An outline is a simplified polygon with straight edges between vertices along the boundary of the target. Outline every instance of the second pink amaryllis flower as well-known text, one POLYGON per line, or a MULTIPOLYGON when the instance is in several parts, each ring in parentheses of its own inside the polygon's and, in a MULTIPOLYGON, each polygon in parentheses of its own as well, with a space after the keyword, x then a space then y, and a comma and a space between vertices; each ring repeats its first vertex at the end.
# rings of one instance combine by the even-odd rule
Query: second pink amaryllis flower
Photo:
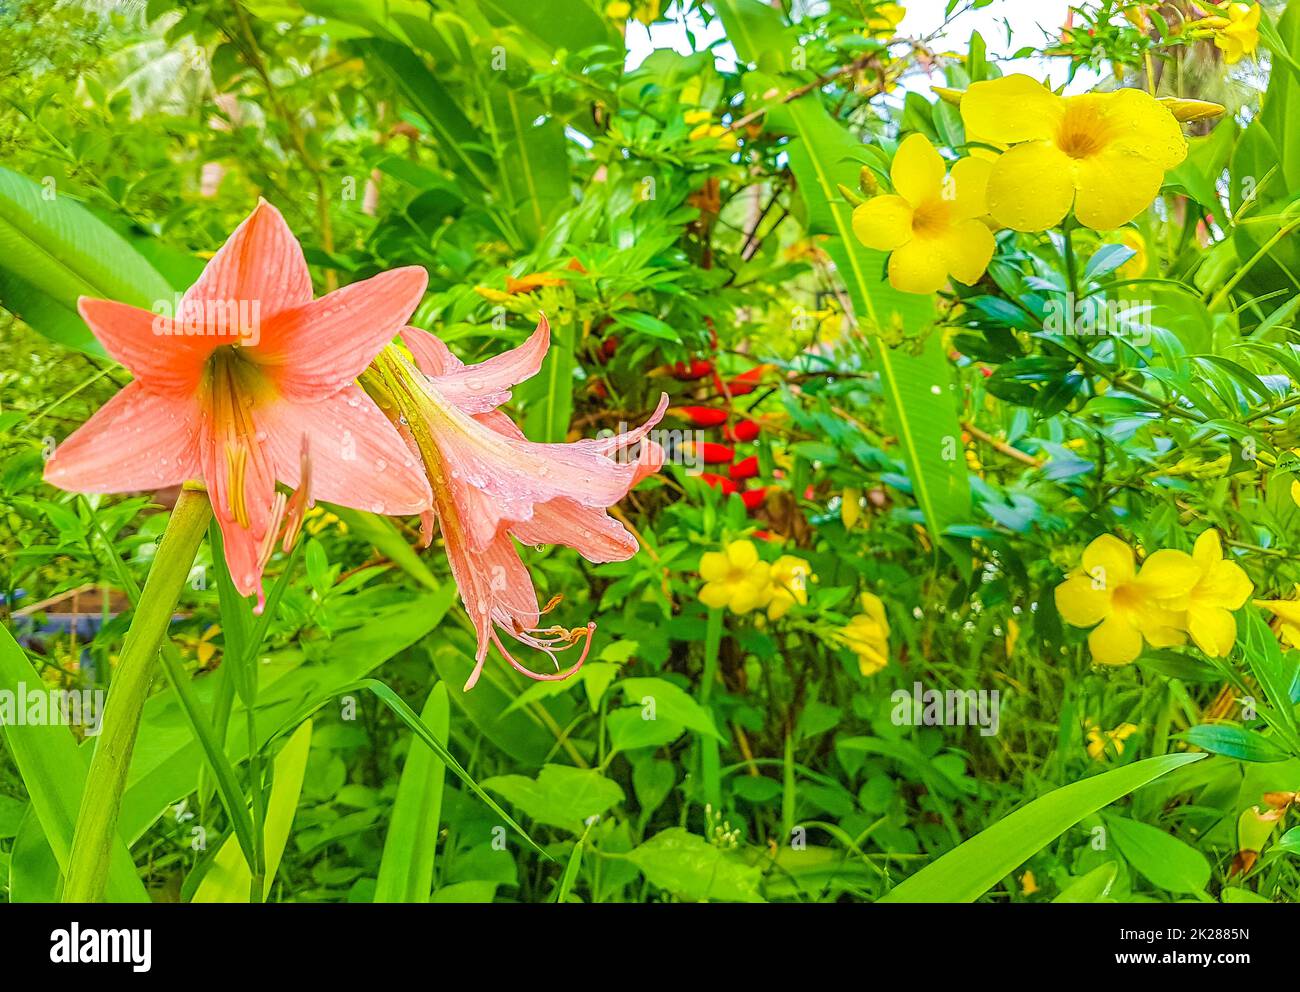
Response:
POLYGON ((315 299, 302 250, 277 209, 263 201, 229 238, 182 298, 175 314, 148 311, 109 300, 80 298, 79 311, 108 353, 131 371, 135 379, 57 448, 45 471, 46 480, 66 490, 105 493, 156 489, 196 479, 205 483, 224 538, 227 563, 240 594, 262 596, 261 576, 286 510, 285 496, 276 492, 277 481, 295 489, 304 483, 303 451, 310 453, 312 497, 380 513, 403 514, 426 511, 432 498, 425 476, 392 425, 354 380, 409 318, 423 295, 428 275, 419 266, 392 270, 315 299))
POLYGON ((645 424, 635 430, 603 438, 549 444, 530 442, 498 406, 510 398, 512 387, 537 373, 549 346, 549 328, 544 316, 533 335, 521 346, 474 366, 464 366, 433 334, 408 326, 401 335, 419 368, 415 368, 394 348, 383 351, 362 382, 394 421, 424 463, 434 495, 434 508, 425 518, 425 540, 429 540, 434 519, 439 524, 452 571, 478 636, 477 663, 465 687, 472 688, 480 674, 491 643, 515 669, 533 678, 548 680, 569 677, 586 657, 594 624, 573 628, 539 625, 544 612, 513 540, 533 545, 564 544, 596 563, 628 559, 639 549, 636 539, 608 512, 637 482, 663 465, 663 449, 647 436, 667 408, 666 394, 645 424), (582 646, 579 660, 563 672, 539 674, 516 660, 499 636, 499 631, 555 659, 555 651, 582 646))

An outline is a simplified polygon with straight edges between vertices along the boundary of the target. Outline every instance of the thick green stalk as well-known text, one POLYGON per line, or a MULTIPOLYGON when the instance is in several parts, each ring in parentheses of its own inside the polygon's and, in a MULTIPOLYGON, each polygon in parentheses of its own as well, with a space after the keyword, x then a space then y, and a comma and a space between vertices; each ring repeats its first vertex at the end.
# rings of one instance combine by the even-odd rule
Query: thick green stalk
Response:
POLYGON ((63 894, 64 902, 83 903, 104 900, 112 845, 140 718, 157 667, 158 653, 212 511, 205 491, 182 490, 155 557, 119 659, 79 809, 63 894))

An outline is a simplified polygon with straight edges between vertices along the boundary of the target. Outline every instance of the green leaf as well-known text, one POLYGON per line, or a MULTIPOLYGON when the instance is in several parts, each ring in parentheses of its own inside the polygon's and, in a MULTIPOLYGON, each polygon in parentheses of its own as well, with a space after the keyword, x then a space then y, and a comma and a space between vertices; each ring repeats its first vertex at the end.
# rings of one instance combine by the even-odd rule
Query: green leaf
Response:
POLYGON ((1286 760, 1291 756, 1270 739, 1255 731, 1237 727, 1215 724, 1206 724, 1190 728, 1183 736, 1190 743, 1207 751, 1246 761, 1259 762, 1273 762, 1286 760))
POLYGON ((655 720, 663 719, 722 741, 723 739, 716 729, 711 714, 684 690, 666 680, 654 678, 627 678, 618 684, 628 701, 640 705, 643 712, 653 712, 655 720))
POLYGON ((731 852, 726 852, 682 828, 675 827, 661 831, 626 855, 651 883, 689 901, 763 902, 759 892, 761 868, 747 864, 731 852))
POLYGON ((526 406, 523 428, 530 440, 543 443, 559 443, 565 441, 573 408, 573 377, 576 364, 573 338, 575 325, 570 321, 557 321, 551 325, 552 335, 551 346, 544 360, 539 374, 515 389, 516 393, 526 406))
POLYGON ((1117 874, 1119 865, 1113 860, 1094 869, 1071 883, 1052 902, 1057 903, 1093 903, 1105 901, 1117 874))
POLYGON ((0 166, 0 268, 5 274, 0 280, 0 303, 54 340, 92 355, 106 354, 77 313, 77 300, 82 295, 121 301, 146 309, 173 298, 174 289, 125 239, 78 202, 62 195, 50 196, 42 185, 0 166))
POLYGON ((1182 893, 1203 892, 1211 876, 1211 867, 1203 854, 1186 843, 1156 827, 1113 814, 1106 814, 1105 822, 1111 836, 1129 864, 1155 886, 1167 891, 1182 893))
MULTIPOLYGON (((302 788, 311 741, 312 723, 309 719, 300 725, 275 758, 272 784, 265 817, 263 846, 266 872, 264 890, 269 891, 287 843, 302 788)), ((236 838, 230 835, 225 841, 196 890, 192 901, 196 903, 244 903, 249 901, 252 876, 236 838)))
POLYGON ((1119 244, 1103 244, 1090 258, 1084 270, 1084 281, 1091 281, 1114 271, 1136 255, 1135 249, 1119 244))
MULTIPOLYGON (((9 720, 7 714, 3 726, 3 738, 23 780, 34 811, 60 869, 66 868, 83 788, 90 761, 90 749, 80 750, 67 726, 50 723, 32 725, 9 720)), ((6 628, 0 625, 0 688, 16 700, 25 688, 30 692, 45 691, 49 688, 28 662, 23 651, 6 628)), ((119 841, 113 846, 107 893, 108 900, 119 902, 145 902, 149 900, 125 845, 119 841)), ((56 893, 50 892, 47 899, 54 901, 56 893)))
POLYGON ((647 719, 640 707, 628 707, 608 713, 606 722, 611 748, 615 751, 625 751, 645 747, 657 747, 673 742, 685 732, 684 725, 667 720, 647 719))
POLYGON ((1184 765, 1206 757, 1202 754, 1172 754, 1154 757, 1059 788, 1018 809, 905 880, 878 901, 885 902, 971 902, 1069 828, 1091 814, 1144 785, 1184 765))
MULTIPOLYGON (((400 777, 386 837, 373 902, 424 903, 430 901, 446 768, 428 748, 413 740, 400 777)), ((445 744, 449 737, 449 697, 446 683, 440 681, 433 687, 421 714, 421 720, 435 737, 445 744)))
POLYGON ((585 820, 603 813, 624 800, 624 793, 620 786, 594 769, 581 769, 570 766, 549 764, 543 766, 536 780, 517 775, 498 776, 484 780, 483 787, 497 793, 536 822, 559 827, 575 834, 582 834, 585 820))
POLYGON ((562 13, 552 5, 531 0, 475 0, 475 5, 499 24, 508 25, 529 35, 539 44, 549 60, 557 48, 575 52, 597 45, 616 45, 621 49, 622 45, 609 22, 586 2, 565 2, 562 13))

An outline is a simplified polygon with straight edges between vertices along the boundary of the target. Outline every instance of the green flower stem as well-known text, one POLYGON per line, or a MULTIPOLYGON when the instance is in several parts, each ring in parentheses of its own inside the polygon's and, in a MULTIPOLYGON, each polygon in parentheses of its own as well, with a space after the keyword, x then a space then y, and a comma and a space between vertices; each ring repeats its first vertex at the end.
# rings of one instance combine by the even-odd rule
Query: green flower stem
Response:
POLYGON ((62 900, 71 903, 99 902, 104 900, 111 854, 121 803, 141 715, 156 669, 159 650, 212 512, 206 492, 184 488, 179 497, 155 557, 119 659, 78 812, 62 900))
MULTIPOLYGON (((709 702, 714 683, 717 679, 719 655, 723 625, 723 612, 719 609, 709 609, 706 630, 704 668, 698 694, 698 703, 707 711, 712 713, 709 702)), ((719 743, 717 738, 707 735, 700 735, 701 773, 706 802, 712 805, 715 814, 721 811, 721 783, 719 743)))

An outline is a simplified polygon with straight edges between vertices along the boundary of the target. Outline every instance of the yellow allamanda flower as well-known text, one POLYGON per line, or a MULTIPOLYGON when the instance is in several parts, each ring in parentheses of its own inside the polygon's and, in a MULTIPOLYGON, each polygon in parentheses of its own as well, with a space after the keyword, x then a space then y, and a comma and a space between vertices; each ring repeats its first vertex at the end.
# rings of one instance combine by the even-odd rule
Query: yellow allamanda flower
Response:
POLYGON ((1280 625, 1280 633, 1284 642, 1293 647, 1300 647, 1300 582, 1295 585, 1295 591, 1298 598, 1290 600, 1253 600, 1254 604, 1267 610, 1282 621, 1280 625))
POLYGON ((861 674, 866 677, 876 674, 888 665, 890 628, 886 616, 883 602, 873 593, 863 592, 860 597, 860 603, 864 612, 851 618, 848 624, 837 632, 836 638, 857 656, 861 674))
POLYGON ((1140 214, 1155 199, 1167 171, 1180 163, 1187 155, 1187 143, 1173 114, 1146 92, 1131 88, 1066 97, 1058 96, 1030 77, 1017 74, 975 83, 961 96, 961 113, 968 133, 1012 146, 994 162, 986 184, 989 213, 1002 225, 1020 231, 1042 231, 1061 223, 1072 207, 1080 224, 1099 230, 1116 229, 1140 214))
POLYGON ((1201 573, 1196 583, 1187 594, 1185 604, 1186 628, 1192 639, 1203 652, 1212 657, 1224 657, 1230 652, 1237 639, 1237 626, 1232 611, 1240 609, 1253 591, 1253 585, 1242 568, 1234 562, 1224 559, 1218 531, 1210 529, 1199 535, 1194 545, 1192 556, 1201 573))
POLYGON ((867 247, 891 252, 887 274, 892 285, 901 291, 928 295, 940 289, 951 277, 968 285, 976 283, 985 271, 995 248, 994 236, 979 218, 986 214, 985 188, 992 162, 968 157, 957 161, 948 173, 944 161, 925 136, 913 133, 900 144, 889 171, 896 193, 874 197, 854 209, 852 224, 855 235, 867 247))
POLYGON ((1208 17, 1196 23, 1214 29, 1213 39, 1216 46, 1224 52, 1224 61, 1230 65, 1237 63, 1244 57, 1255 52, 1259 43, 1259 25, 1262 11, 1258 3, 1248 4, 1233 1, 1224 8, 1225 14, 1208 17))
POLYGON ((866 27, 862 34, 868 37, 886 40, 893 36, 898 26, 906 15, 906 9, 903 5, 894 3, 885 3, 877 6, 869 13, 866 19, 866 27))
POLYGON ((1148 557, 1138 572, 1133 549, 1113 535, 1100 535, 1084 549, 1081 567, 1055 589, 1055 602, 1062 619, 1076 627, 1093 627, 1087 640, 1094 662, 1115 666, 1131 663, 1141 654, 1144 640, 1157 648, 1184 643, 1183 616, 1177 610, 1201 576, 1201 570, 1191 556, 1176 550, 1158 550, 1148 557))
POLYGON ((769 574, 771 589, 771 596, 767 611, 768 618, 772 620, 781 619, 794 604, 804 605, 807 603, 807 583, 812 577, 812 571, 807 561, 792 555, 782 555, 772 566, 769 574))
POLYGON ((772 594, 770 579, 771 565, 760 560, 755 545, 749 540, 731 541, 721 552, 706 552, 701 558, 699 572, 705 582, 699 593, 700 601, 710 608, 719 609, 726 608, 737 614, 744 614, 765 606, 770 602, 772 594))
POLYGON ((1089 757, 1097 761, 1104 761, 1107 754, 1107 743, 1112 746, 1116 756, 1122 755, 1124 747, 1123 742, 1137 732, 1138 727, 1130 723, 1124 723, 1109 731, 1102 731, 1097 724, 1090 724, 1086 734, 1087 743, 1086 748, 1089 757))

